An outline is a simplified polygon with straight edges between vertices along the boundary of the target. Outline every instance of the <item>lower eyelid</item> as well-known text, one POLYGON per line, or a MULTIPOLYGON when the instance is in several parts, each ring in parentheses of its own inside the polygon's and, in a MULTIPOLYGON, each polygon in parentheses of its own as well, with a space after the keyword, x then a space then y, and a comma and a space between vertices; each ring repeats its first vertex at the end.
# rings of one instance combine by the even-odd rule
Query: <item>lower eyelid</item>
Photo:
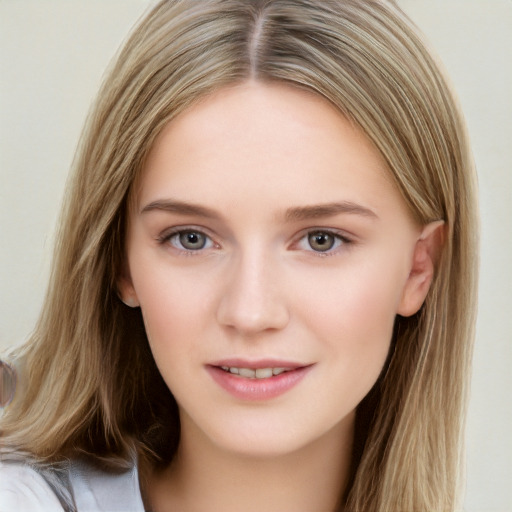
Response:
POLYGON ((311 235, 317 233, 325 234, 333 236, 336 239, 334 247, 323 251, 319 251, 315 250, 311 247, 307 248, 303 248, 301 249, 311 253, 317 256, 326 256, 336 254, 343 246, 347 246, 353 244, 353 240, 345 235, 339 232, 327 229, 312 229, 301 235, 296 244, 299 244, 304 241, 308 244, 307 238, 311 235))
POLYGON ((188 227, 187 226, 165 231, 156 238, 157 242, 162 245, 171 244, 176 250, 180 250, 183 252, 191 253, 194 252, 200 252, 205 249, 215 246, 215 243, 212 237, 201 229, 197 229, 193 227, 188 227), (206 238, 208 247, 203 248, 195 250, 177 247, 171 243, 171 239, 187 232, 192 232, 200 234, 206 238))

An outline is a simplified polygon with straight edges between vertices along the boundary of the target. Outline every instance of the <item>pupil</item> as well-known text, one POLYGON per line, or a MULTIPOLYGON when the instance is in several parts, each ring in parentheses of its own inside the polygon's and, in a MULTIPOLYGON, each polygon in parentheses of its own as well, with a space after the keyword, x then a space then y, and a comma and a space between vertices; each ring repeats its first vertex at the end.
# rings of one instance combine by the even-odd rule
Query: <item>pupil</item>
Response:
POLYGON ((202 234, 195 232, 185 232, 180 235, 180 241, 183 246, 188 249, 195 249, 195 250, 203 248, 206 242, 205 238, 202 234))
POLYGON ((309 243, 312 249, 319 251, 326 251, 332 248, 334 244, 334 237, 327 233, 314 233, 309 236, 309 243))

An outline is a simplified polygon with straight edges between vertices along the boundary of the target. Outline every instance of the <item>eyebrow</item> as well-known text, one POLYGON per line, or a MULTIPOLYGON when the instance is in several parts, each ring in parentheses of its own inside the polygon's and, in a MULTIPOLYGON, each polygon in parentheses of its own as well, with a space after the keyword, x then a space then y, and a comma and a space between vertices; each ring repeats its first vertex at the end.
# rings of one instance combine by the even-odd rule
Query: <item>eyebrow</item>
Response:
MULTIPOLYGON (((352 214, 377 219, 378 217, 374 211, 370 209, 349 201, 342 201, 322 204, 289 208, 285 212, 285 220, 290 222, 334 216, 340 214, 352 214)), ((171 200, 156 200, 143 207, 140 214, 153 211, 165 211, 185 215, 190 215, 213 219, 220 219, 221 217, 215 210, 196 204, 183 201, 171 200)))
POLYGON ((192 203, 182 201, 170 200, 156 200, 143 207, 140 214, 156 210, 165 211, 185 215, 192 215, 206 218, 219 219, 220 217, 216 211, 206 207, 192 203))
POLYGON ((373 210, 349 201, 343 201, 341 202, 337 202, 308 206, 291 208, 286 210, 285 217, 286 221, 298 221, 319 218, 334 216, 340 214, 353 214, 376 219, 379 217, 377 215, 373 210))

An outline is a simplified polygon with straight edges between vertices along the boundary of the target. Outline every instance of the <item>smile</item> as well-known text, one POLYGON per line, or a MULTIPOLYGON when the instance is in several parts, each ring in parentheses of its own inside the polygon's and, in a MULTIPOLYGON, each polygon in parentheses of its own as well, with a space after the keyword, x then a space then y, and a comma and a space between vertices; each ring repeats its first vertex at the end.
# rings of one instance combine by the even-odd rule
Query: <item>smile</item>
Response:
POLYGON ((221 366, 222 370, 241 377, 252 379, 264 379, 279 375, 285 372, 293 370, 290 368, 284 368, 280 367, 272 368, 258 368, 254 369, 250 368, 242 368, 225 366, 221 366))
POLYGON ((273 364, 269 361, 257 364, 238 361, 226 362, 206 366, 207 371, 220 388, 236 399, 244 401, 264 401, 272 399, 289 392, 304 379, 314 365, 301 366, 293 363, 273 364))

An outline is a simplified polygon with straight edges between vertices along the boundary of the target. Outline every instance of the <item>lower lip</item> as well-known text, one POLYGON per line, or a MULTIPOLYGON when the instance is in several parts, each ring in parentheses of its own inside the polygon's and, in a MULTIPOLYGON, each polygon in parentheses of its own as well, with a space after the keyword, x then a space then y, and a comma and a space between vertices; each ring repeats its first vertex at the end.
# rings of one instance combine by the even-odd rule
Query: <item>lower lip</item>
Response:
POLYGON ((207 369, 214 380, 226 391, 236 398, 247 401, 259 401, 268 400, 280 396, 288 391, 298 384, 310 370, 311 366, 303 367, 281 373, 279 375, 263 379, 255 379, 241 377, 235 374, 232 374, 215 366, 207 366, 207 369))

